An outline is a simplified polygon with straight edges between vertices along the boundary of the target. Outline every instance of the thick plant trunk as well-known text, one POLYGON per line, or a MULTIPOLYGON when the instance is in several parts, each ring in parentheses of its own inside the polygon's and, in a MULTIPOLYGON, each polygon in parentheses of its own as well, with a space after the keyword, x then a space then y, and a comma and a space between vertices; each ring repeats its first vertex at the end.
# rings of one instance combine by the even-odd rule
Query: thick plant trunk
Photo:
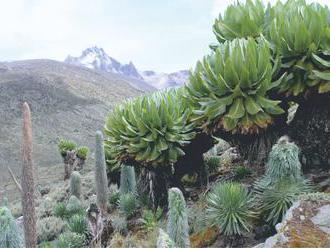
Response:
POLYGON ((188 146, 184 148, 185 155, 179 159, 175 165, 175 177, 180 179, 186 174, 198 173, 198 177, 201 185, 207 185, 207 176, 205 170, 204 159, 202 155, 214 146, 213 139, 210 135, 204 133, 200 133, 188 146))
POLYGON ((257 134, 234 134, 220 130, 214 135, 228 142, 232 146, 237 148, 239 152, 240 158, 242 160, 247 161, 251 164, 256 165, 261 165, 265 163, 268 155, 272 147, 276 141, 280 136, 285 134, 284 126, 285 128, 287 124, 282 124, 279 129, 278 125, 272 124, 274 125, 269 126, 266 130, 262 131, 257 134))
MULTIPOLYGON (((186 197, 187 193, 180 179, 186 174, 198 173, 199 181, 202 185, 207 185, 207 177, 204 166, 203 154, 213 146, 213 139, 211 136, 204 134, 200 134, 188 146, 184 148, 185 155, 180 158, 173 166, 169 165, 165 165, 162 167, 152 169, 144 168, 140 171, 139 177, 138 188, 139 193, 147 194, 152 208, 155 209, 159 206, 167 208, 168 189, 172 187, 176 187, 180 189, 186 197)), ((141 165, 135 163, 135 166, 141 168, 141 165)))
POLYGON ((294 118, 289 126, 288 133, 291 138, 301 148, 304 167, 319 166, 325 166, 330 167, 330 93, 326 94, 315 94, 307 97, 306 101, 300 103, 294 118))
POLYGON ((283 134, 281 130, 277 130, 276 127, 270 127, 262 132, 258 134, 243 135, 239 134, 233 135, 228 137, 226 136, 223 138, 233 146, 238 148, 240 155, 242 160, 248 161, 251 164, 257 165, 261 165, 265 163, 268 155, 272 147, 278 138, 283 134))

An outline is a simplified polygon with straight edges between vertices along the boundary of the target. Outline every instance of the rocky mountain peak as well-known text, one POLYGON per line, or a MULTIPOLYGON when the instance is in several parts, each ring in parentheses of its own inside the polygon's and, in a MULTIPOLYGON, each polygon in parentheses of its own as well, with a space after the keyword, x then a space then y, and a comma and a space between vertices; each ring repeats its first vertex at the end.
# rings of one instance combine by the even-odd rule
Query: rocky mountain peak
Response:
POLYGON ((166 73, 158 73, 151 70, 143 71, 139 71, 135 66, 131 60, 128 64, 123 64, 108 55, 103 48, 97 46, 93 46, 82 51, 81 55, 79 57, 67 56, 64 62, 75 65, 87 67, 92 69, 99 70, 106 72, 110 72, 120 74, 125 76, 143 81, 152 86, 159 89, 169 87, 173 87, 184 84, 188 78, 188 71, 184 70, 168 74, 166 73))

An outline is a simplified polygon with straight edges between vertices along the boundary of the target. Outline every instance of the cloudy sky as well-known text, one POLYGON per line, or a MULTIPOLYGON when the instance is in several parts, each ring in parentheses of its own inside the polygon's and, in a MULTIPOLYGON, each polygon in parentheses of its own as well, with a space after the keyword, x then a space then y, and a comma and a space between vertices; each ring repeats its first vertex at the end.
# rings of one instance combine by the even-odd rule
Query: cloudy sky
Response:
MULTIPOLYGON (((215 17, 235 0, 86 0, 0 0, 0 61, 6 61, 36 58, 47 58, 62 60, 69 54, 76 56, 80 55, 81 51, 87 47, 96 45, 104 48, 109 55, 125 63, 131 60, 141 70, 153 70, 167 72, 190 68, 208 51, 208 45, 214 40, 211 27, 215 17)), ((314 0, 324 4, 330 0, 314 0)))

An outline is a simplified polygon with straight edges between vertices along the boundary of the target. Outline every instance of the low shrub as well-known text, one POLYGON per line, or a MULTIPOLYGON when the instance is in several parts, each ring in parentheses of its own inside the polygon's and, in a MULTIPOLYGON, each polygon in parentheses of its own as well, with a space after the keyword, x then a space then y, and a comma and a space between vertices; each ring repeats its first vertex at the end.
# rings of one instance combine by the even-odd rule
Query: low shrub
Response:
POLYGON ((234 172, 235 178, 240 179, 242 179, 252 174, 252 170, 250 168, 243 166, 238 166, 234 168, 234 172))
POLYGON ((237 183, 229 182, 224 183, 218 183, 209 194, 207 198, 207 210, 208 218, 212 225, 218 226, 221 231, 226 235, 241 235, 245 232, 249 232, 251 227, 250 220, 254 217, 254 213, 252 210, 252 200, 251 196, 247 190, 241 184, 237 183))
POLYGON ((118 215, 114 216, 111 220, 112 227, 113 227, 115 231, 119 233, 124 234, 127 232, 127 221, 125 217, 120 215, 118 215))
POLYGON ((217 156, 214 155, 210 156, 205 156, 204 160, 209 172, 212 173, 217 171, 220 166, 221 161, 220 156, 217 156))
POLYGON ((44 241, 51 241, 55 239, 64 229, 66 224, 65 223, 61 218, 50 216, 51 217, 41 218, 43 219, 38 219, 37 224, 37 235, 38 243, 40 243, 44 241))
POLYGON ((85 216, 80 214, 75 214, 77 215, 73 215, 68 221, 68 229, 72 232, 80 234, 85 235, 88 233, 88 224, 87 220, 85 216))
POLYGON ((85 243, 85 236, 83 235, 71 232, 65 232, 60 235, 57 240, 57 248, 80 248, 84 247, 85 243))
POLYGON ((156 213, 150 210, 144 210, 142 214, 142 223, 145 230, 150 231, 151 231, 157 226, 158 222, 158 221, 161 217, 163 212, 161 208, 157 208, 156 213))
POLYGON ((39 248, 52 248, 53 247, 51 243, 49 242, 43 242, 39 244, 38 247, 39 248))
POLYGON ((136 197, 134 194, 130 193, 125 193, 127 194, 120 195, 119 206, 120 211, 128 218, 130 218, 135 214, 137 207, 137 202, 136 197))
POLYGON ((69 199, 67 205, 66 204, 66 209, 67 217, 70 217, 76 214, 81 214, 85 212, 82 205, 80 200, 75 196, 72 195, 69 199))
POLYGON ((58 203, 57 206, 56 204, 53 210, 54 216, 58 217, 63 219, 67 217, 66 205, 65 204, 61 202, 62 203, 58 203))
POLYGON ((24 242, 22 230, 18 227, 13 216, 12 215, 10 210, 6 207, 0 207, 0 247, 3 248, 23 248, 24 246, 24 242))

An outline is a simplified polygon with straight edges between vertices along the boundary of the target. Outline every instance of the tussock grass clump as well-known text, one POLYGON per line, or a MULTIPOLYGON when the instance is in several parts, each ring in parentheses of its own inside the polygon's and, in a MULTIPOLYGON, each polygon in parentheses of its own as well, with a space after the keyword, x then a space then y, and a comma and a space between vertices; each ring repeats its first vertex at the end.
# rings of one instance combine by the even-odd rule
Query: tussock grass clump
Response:
POLYGON ((88 233, 88 224, 87 220, 85 216, 81 214, 75 214, 77 215, 73 215, 68 221, 68 229, 72 232, 80 234, 85 235, 88 233))
POLYGON ((252 198, 249 192, 241 184, 237 183, 229 182, 223 183, 218 183, 209 194, 207 198, 207 208, 208 218, 211 223, 216 226, 226 235, 241 235, 245 232, 249 232, 251 228, 250 220, 254 217, 254 213, 252 210, 252 198))
POLYGON ((79 234, 71 232, 65 232, 60 235, 57 240, 57 248, 79 248, 84 247, 85 243, 85 239, 84 235, 79 234))

